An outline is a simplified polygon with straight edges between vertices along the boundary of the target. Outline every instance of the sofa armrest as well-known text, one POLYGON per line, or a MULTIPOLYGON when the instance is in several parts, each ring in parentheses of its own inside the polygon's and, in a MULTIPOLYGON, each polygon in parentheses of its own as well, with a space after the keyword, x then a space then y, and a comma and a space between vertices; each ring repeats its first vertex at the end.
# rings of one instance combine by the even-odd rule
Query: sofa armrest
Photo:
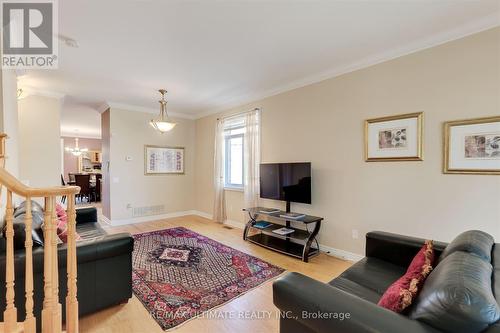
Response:
POLYGON ((76 222, 77 224, 90 223, 90 222, 94 223, 98 222, 97 208, 93 207, 84 207, 82 208, 77 208, 76 211, 76 222))
POLYGON ((320 282, 298 273, 290 273, 273 282, 273 302, 280 310, 284 318, 297 320, 313 332, 371 333, 375 332, 394 333, 426 333, 438 331, 425 324, 398 314, 324 283, 320 282), (314 319, 310 316, 319 314, 327 317, 322 319, 314 319))
MULTIPOLYGON (((116 234, 108 234, 108 235, 89 240, 78 241, 76 250, 78 263, 94 261, 122 255, 132 255, 134 244, 134 238, 128 233, 120 233, 116 234)), ((66 253, 66 243, 58 248, 59 252, 66 253)))
MULTIPOLYGON (((404 267, 408 267, 414 257, 424 244, 425 239, 378 231, 374 231, 366 234, 366 246, 365 255, 368 257, 373 257, 404 267)), ((447 245, 447 243, 437 241, 433 241, 436 257, 439 257, 447 245)))

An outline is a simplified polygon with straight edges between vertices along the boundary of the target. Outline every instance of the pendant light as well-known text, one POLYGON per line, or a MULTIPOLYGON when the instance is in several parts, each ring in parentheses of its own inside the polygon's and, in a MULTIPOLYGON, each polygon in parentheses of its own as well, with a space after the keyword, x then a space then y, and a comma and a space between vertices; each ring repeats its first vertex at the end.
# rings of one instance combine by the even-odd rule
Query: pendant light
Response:
POLYGON ((162 133, 163 133, 167 132, 171 130, 175 127, 176 123, 171 121, 168 117, 167 113, 166 108, 167 101, 165 101, 165 94, 168 92, 164 89, 160 89, 159 91, 163 98, 159 101, 160 105, 160 114, 158 119, 153 119, 150 121, 150 125, 155 129, 162 133))
POLYGON ((86 148, 79 148, 79 139, 77 138, 75 138, 75 146, 74 148, 70 147, 66 147, 65 150, 71 153, 75 156, 79 156, 83 154, 82 153, 86 152, 89 150, 86 148))

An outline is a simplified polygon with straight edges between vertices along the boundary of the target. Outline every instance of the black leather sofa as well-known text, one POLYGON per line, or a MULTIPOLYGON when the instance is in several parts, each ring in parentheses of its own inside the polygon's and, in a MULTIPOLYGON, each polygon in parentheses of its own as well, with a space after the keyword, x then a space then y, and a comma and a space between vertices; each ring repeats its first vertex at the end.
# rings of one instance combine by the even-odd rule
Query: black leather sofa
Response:
MULTIPOLYGON (((81 238, 77 243, 77 296, 79 304, 79 316, 92 313, 110 306, 126 302, 132 295, 132 262, 133 240, 130 234, 124 233, 108 235, 97 223, 97 212, 95 208, 82 208, 77 210, 77 232, 81 238)), ((25 286, 24 213, 24 203, 14 211, 15 277, 15 302, 18 312, 18 322, 25 319, 25 286)), ((37 331, 41 326, 41 314, 43 298, 43 247, 39 244, 43 242, 43 235, 40 228, 43 221, 43 208, 39 205, 33 202, 33 237, 34 241, 33 256, 34 284, 34 313, 37 319, 37 331)), ((67 293, 66 244, 58 244, 59 281, 59 295, 63 317, 65 316, 65 298, 67 293)), ((1 237, 0 242, 0 309, 5 309, 5 238, 1 237)), ((3 321, 3 312, 0 310, 0 321, 3 321)))
POLYGON ((498 301, 500 297, 500 245, 496 244, 491 236, 479 231, 470 231, 460 235, 450 243, 434 242, 436 256, 439 260, 437 265, 428 277, 414 304, 401 315, 376 305, 386 289, 405 272, 411 261, 424 243, 422 239, 381 232, 371 232, 366 235, 366 257, 327 284, 320 282, 298 273, 289 273, 273 283, 273 294, 274 304, 281 310, 280 333, 340 332, 345 333, 376 332, 389 333, 428 333, 432 332, 475 333, 479 332, 500 333, 500 325, 498 321, 500 315, 498 301))

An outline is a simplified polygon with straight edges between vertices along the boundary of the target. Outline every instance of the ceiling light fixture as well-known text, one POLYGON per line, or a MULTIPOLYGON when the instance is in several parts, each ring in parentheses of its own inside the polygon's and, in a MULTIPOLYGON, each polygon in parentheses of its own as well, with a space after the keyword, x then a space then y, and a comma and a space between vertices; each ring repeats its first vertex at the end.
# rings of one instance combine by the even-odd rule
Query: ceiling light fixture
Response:
POLYGON ((75 138, 75 147, 66 147, 65 150, 71 153, 75 156, 79 156, 83 154, 82 153, 86 152, 89 150, 86 148, 79 148, 79 144, 78 143, 79 139, 77 138, 75 138))
POLYGON ((160 105, 160 114, 158 119, 153 119, 150 121, 150 125, 155 129, 162 133, 163 133, 167 132, 171 130, 175 127, 176 123, 171 121, 168 117, 166 109, 167 100, 166 102, 165 98, 165 94, 168 92, 164 89, 160 89, 159 91, 163 98, 159 101, 160 105))

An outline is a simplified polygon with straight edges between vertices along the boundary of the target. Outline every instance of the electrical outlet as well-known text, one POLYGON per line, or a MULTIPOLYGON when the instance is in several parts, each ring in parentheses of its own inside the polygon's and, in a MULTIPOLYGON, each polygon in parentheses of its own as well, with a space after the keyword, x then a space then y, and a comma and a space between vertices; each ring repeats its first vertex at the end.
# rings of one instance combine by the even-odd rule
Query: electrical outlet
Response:
POLYGON ((352 229, 352 238, 354 239, 358 239, 359 237, 359 233, 357 229, 352 229))

